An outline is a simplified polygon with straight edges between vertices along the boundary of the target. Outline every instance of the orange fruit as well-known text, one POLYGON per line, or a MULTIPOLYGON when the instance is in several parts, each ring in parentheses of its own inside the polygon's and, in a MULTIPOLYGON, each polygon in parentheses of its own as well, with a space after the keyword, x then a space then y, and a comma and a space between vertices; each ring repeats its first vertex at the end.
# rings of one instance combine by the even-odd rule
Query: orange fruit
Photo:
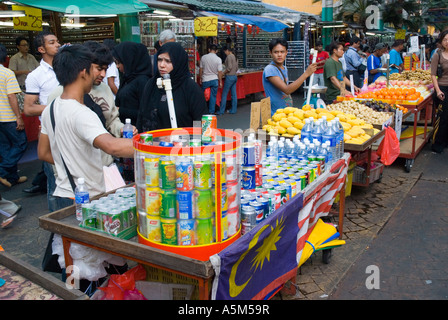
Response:
POLYGON ((378 99, 384 99, 384 96, 380 94, 380 95, 377 96, 378 99))
POLYGON ((398 100, 404 100, 405 98, 405 96, 401 94, 401 95, 398 96, 398 100))

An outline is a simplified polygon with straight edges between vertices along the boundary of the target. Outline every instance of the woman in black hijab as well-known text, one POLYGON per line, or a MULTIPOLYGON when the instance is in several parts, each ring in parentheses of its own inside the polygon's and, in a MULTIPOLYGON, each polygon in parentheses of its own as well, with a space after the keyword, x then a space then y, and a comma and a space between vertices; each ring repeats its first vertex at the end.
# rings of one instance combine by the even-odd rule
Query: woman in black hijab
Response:
POLYGON ((171 128, 169 113, 165 89, 159 89, 157 86, 157 78, 161 77, 165 74, 169 74, 171 81, 174 105, 177 123, 178 128, 193 126, 193 121, 201 120, 202 115, 208 113, 208 109, 202 89, 191 78, 188 66, 188 56, 185 50, 179 43, 174 42, 170 42, 163 45, 158 52, 158 69, 154 77, 149 80, 144 89, 137 121, 137 128, 139 132, 149 131, 156 129, 171 128))
POLYGON ((112 54, 115 60, 116 64, 122 75, 120 86, 115 99, 116 106, 119 107, 119 112, 120 120, 124 123, 126 118, 130 118, 133 125, 136 125, 138 111, 140 104, 140 99, 145 85, 152 76, 152 66, 150 57, 145 46, 141 43, 129 42, 123 42, 116 46, 112 50, 112 54))

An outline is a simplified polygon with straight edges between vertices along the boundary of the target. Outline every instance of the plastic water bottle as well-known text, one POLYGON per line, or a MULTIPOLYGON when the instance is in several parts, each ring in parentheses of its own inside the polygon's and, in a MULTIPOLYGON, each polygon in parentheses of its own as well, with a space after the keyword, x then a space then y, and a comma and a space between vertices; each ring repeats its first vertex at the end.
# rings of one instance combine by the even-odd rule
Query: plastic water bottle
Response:
POLYGON ((280 140, 278 143, 278 155, 279 159, 280 157, 284 157, 285 155, 285 146, 284 141, 280 140))
POLYGON ((335 117, 333 120, 335 124, 334 125, 337 129, 338 127, 339 140, 339 147, 338 158, 340 158, 343 156, 344 152, 344 130, 342 125, 340 122, 338 117, 335 117))
POLYGON ((77 181, 77 185, 75 189, 75 194, 76 214, 76 218, 78 221, 82 221, 82 204, 90 202, 89 198, 89 194, 87 186, 86 187, 84 178, 78 178, 77 181))
POLYGON ((329 149, 329 145, 326 143, 324 143, 323 148, 325 149, 326 157, 326 162, 327 164, 333 162, 333 159, 331 153, 329 149))
POLYGON ((301 141, 305 141, 303 140, 305 139, 311 140, 311 135, 313 128, 311 124, 311 120, 308 118, 306 119, 305 120, 305 124, 302 129, 301 132, 301 141))
POLYGON ((133 128, 131 124, 131 119, 127 118, 125 121, 125 124, 123 128, 123 138, 128 138, 132 139, 133 137, 133 128))
POLYGON ((307 157, 307 160, 311 162, 312 161, 316 161, 317 157, 316 149, 314 143, 311 143, 309 146, 307 157))
POLYGON ((299 148, 299 152, 298 152, 297 156, 299 160, 308 160, 306 147, 305 144, 301 144, 299 148))
POLYGON ((319 119, 317 123, 314 127, 311 134, 311 138, 314 140, 315 139, 319 141, 320 142, 322 141, 323 129, 321 123, 321 119, 319 119))
POLYGON ((275 157, 273 158, 278 159, 278 145, 276 140, 271 140, 270 142, 269 140, 268 146, 269 148, 267 152, 269 157, 275 157))
POLYGON ((335 130, 333 126, 329 126, 329 127, 322 137, 322 141, 329 144, 329 149, 333 159, 337 158, 338 148, 337 144, 338 134, 335 130))

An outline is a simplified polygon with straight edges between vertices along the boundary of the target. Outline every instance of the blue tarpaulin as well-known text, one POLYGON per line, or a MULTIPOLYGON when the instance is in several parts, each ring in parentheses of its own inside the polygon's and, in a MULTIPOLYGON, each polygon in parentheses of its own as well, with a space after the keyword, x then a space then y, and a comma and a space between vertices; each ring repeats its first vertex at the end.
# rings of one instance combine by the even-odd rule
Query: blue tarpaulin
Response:
POLYGON ((288 25, 278 20, 271 18, 263 17, 259 16, 247 15, 227 14, 227 13, 211 11, 206 11, 209 13, 216 16, 221 17, 232 20, 239 23, 246 24, 254 25, 267 32, 277 32, 289 27, 288 25))

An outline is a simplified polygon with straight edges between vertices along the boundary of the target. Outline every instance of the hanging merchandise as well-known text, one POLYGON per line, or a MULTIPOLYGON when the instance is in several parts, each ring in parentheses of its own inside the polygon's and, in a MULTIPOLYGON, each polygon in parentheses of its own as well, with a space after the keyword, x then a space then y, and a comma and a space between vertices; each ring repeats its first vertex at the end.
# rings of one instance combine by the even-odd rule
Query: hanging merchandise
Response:
POLYGON ((378 148, 377 153, 381 157, 381 162, 385 165, 391 165, 396 159, 400 154, 400 143, 398 139, 394 129, 388 125, 385 129, 385 135, 378 148))

